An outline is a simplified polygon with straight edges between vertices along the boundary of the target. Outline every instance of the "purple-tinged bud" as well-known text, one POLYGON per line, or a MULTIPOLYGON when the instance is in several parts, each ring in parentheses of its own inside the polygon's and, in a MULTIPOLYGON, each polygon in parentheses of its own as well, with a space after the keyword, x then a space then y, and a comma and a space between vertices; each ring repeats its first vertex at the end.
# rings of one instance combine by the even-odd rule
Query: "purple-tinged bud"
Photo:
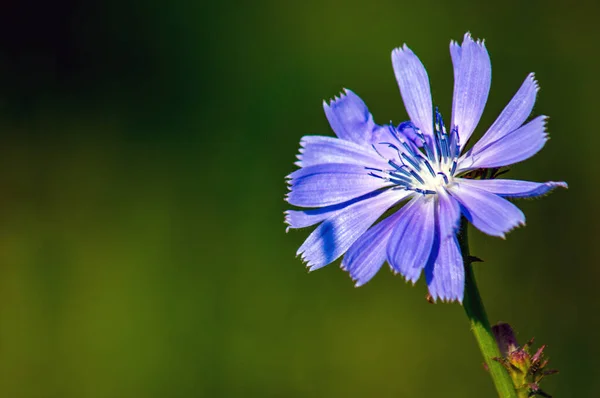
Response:
POLYGON ((502 356, 506 357, 512 352, 519 348, 518 343, 513 330, 509 324, 505 323, 499 323, 492 327, 493 332, 502 356))
POLYGON ((539 383, 545 376, 559 372, 556 370, 544 370, 549 360, 544 358, 544 351, 546 344, 540 347, 533 356, 530 353, 530 348, 534 340, 532 339, 526 343, 523 347, 519 347, 515 334, 511 326, 505 323, 500 323, 492 327, 502 357, 494 359, 503 365, 511 377, 516 389, 518 393, 528 397, 534 396, 551 397, 540 388, 539 383))

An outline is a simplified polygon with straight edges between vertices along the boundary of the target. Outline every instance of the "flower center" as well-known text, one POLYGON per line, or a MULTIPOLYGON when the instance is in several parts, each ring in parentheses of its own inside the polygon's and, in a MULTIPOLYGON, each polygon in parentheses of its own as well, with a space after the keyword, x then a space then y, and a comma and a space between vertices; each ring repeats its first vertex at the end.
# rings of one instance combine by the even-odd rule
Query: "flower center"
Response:
POLYGON ((394 184, 394 189, 400 189, 411 190, 426 195, 436 194, 441 189, 452 183, 456 169, 458 156, 460 152, 458 131, 456 127, 447 133, 441 116, 436 107, 435 114, 434 132, 432 136, 425 136, 412 122, 405 122, 396 127, 388 126, 390 142, 381 142, 372 147, 385 159, 390 168, 386 169, 367 168, 371 176, 383 179, 394 184))

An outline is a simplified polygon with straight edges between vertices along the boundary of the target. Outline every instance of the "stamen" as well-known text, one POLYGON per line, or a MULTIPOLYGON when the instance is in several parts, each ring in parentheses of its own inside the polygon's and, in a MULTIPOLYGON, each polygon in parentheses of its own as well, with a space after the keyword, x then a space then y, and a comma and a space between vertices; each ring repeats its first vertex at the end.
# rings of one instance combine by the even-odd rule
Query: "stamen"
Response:
POLYGON ((385 159, 385 156, 381 154, 375 145, 376 144, 373 144, 371 145, 373 149, 380 157, 385 159))
POLYGON ((395 170, 389 172, 389 174, 401 175, 406 177, 411 178, 411 174, 409 170, 405 166, 401 166, 395 170))
POLYGON ((425 181, 421 178, 419 174, 417 174, 414 170, 410 170, 410 174, 422 184, 425 184, 425 181))
POLYGON ((447 140, 445 134, 440 134, 439 138, 440 142, 440 146, 442 150, 442 155, 444 158, 448 158, 450 154, 449 153, 449 149, 447 140))
POLYGON ((417 163, 407 155, 404 153, 401 154, 401 155, 403 159, 407 161, 412 167, 418 171, 422 170, 421 169, 420 165, 417 163))
POLYGON ((434 194, 437 192, 435 191, 424 189, 415 188, 414 191, 423 194, 434 194))
POLYGON ((393 160, 389 160, 388 163, 389 164, 395 169, 399 171, 404 171, 404 166, 396 164, 393 160))
POLYGON ((399 185, 403 185, 407 186, 413 183, 415 181, 409 177, 404 176, 395 174, 392 173, 390 178, 396 180, 399 185))
POLYGON ((390 168, 386 170, 370 167, 364 167, 370 171, 369 175, 393 183, 388 189, 400 189, 412 191, 426 195, 432 195, 437 194, 438 190, 451 182, 456 171, 460 149, 460 142, 457 126, 447 131, 442 116, 436 106, 433 124, 433 135, 426 135, 411 122, 404 122, 395 127, 391 123, 387 126, 392 137, 392 142, 380 142, 372 147, 388 164, 390 168), (392 149, 397 153, 397 157, 393 152, 386 151, 387 157, 378 151, 379 145, 384 145, 392 149), (428 172, 424 171, 425 167, 428 172))
POLYGON ((392 182, 400 186, 408 186, 409 183, 413 181, 408 181, 403 179, 395 178, 391 177, 393 178, 389 178, 388 181, 392 182))
POLYGON ((423 159, 423 161, 429 171, 433 178, 434 177, 436 176, 435 172, 432 167, 428 160, 427 159, 423 159))
POLYGON ((368 175, 373 177, 385 180, 390 180, 386 177, 384 177, 376 174, 372 172, 369 172, 368 175))
POLYGON ((423 148, 425 149, 425 153, 427 157, 430 161, 435 162, 435 158, 430 146, 427 143, 424 137, 423 138, 423 148))
POLYGON ((437 174, 442 176, 446 184, 450 183, 449 182, 448 178, 445 173, 441 172, 438 172, 437 174))
POLYGON ((453 157, 458 157, 460 154, 460 137, 457 126, 454 126, 451 131, 452 135, 454 138, 453 142, 453 146, 454 152, 453 157))
POLYGON ((408 152, 413 156, 415 156, 416 155, 414 150, 408 143, 403 140, 401 140, 401 142, 404 147, 407 151, 408 152))

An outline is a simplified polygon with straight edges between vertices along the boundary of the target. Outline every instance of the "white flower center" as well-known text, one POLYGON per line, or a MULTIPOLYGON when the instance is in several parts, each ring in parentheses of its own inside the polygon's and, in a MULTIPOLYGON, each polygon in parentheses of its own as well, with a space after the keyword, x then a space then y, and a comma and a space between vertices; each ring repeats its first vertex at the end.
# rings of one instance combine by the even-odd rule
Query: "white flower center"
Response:
POLYGON ((391 157, 389 150, 384 151, 388 156, 381 155, 383 151, 374 146, 375 150, 383 157, 392 168, 386 170, 369 168, 371 176, 386 180, 394 184, 394 188, 410 190, 426 195, 435 194, 453 182, 460 150, 458 132, 456 128, 452 129, 449 135, 446 131, 441 116, 436 109, 436 121, 433 136, 424 136, 420 130, 411 123, 404 123, 397 127, 389 126, 391 136, 396 140, 399 145, 387 142, 378 144, 394 150, 391 157), (418 139, 410 141, 406 133, 409 128, 418 139))

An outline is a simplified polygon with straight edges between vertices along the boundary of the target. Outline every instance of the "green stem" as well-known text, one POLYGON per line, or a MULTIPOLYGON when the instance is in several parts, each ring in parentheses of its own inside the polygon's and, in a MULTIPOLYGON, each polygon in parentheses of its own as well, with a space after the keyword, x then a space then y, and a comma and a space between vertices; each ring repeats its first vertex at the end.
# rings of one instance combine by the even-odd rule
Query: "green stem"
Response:
POLYGON ((467 223, 463 217, 461 224, 461 228, 458 238, 465 265, 465 292, 463 305, 471 326, 474 335, 494 383, 500 398, 516 398, 518 397, 511 379, 508 373, 502 365, 493 359, 501 356, 500 352, 490 326, 481 297, 479 293, 471 263, 468 242, 467 223))

